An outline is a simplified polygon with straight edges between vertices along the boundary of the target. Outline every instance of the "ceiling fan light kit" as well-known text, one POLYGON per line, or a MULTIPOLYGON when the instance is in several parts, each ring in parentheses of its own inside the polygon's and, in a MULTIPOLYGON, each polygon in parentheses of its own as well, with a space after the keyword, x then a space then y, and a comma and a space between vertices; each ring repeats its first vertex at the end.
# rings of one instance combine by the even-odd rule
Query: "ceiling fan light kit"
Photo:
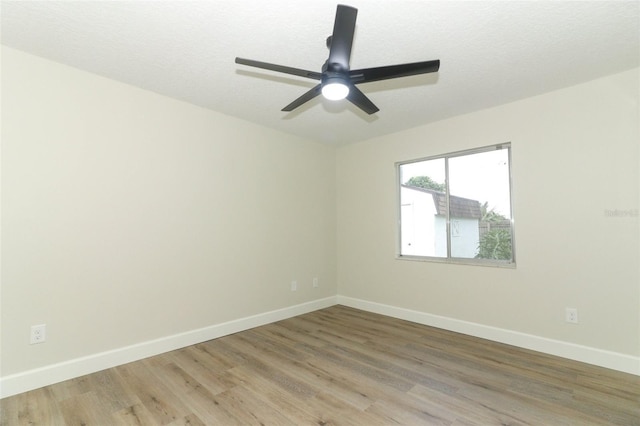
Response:
POLYGON ((351 70, 349 65, 357 14, 357 9, 349 6, 338 5, 332 35, 327 38, 327 46, 329 50, 329 57, 322 67, 322 72, 316 72, 258 61, 236 57, 235 62, 240 64, 298 76, 321 81, 321 82, 288 105, 284 107, 281 111, 291 111, 321 94, 327 99, 334 101, 346 99, 368 114, 372 114, 380 110, 354 85, 370 82, 435 72, 439 70, 440 60, 435 60, 412 63, 355 70, 351 70))
POLYGON ((331 78, 333 79, 328 79, 323 82, 321 92, 323 96, 327 99, 332 101, 341 100, 347 97, 349 93, 349 87, 342 79, 338 78, 331 78))

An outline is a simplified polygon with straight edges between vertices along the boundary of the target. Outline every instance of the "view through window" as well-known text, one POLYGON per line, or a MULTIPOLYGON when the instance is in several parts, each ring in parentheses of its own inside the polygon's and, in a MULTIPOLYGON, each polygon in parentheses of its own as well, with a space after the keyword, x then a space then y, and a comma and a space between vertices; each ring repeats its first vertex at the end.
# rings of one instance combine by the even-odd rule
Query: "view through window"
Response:
POLYGON ((514 238, 511 206, 510 143, 397 164, 400 188, 400 256, 448 259, 469 262, 500 264, 514 264, 514 238))

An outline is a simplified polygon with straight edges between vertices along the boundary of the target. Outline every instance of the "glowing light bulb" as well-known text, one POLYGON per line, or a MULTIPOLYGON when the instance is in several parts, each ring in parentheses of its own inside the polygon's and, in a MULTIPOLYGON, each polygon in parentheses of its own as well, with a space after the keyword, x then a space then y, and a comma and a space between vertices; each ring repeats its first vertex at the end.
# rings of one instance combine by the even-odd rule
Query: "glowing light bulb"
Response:
POLYGON ((331 100, 339 100, 343 99, 347 97, 349 93, 349 87, 341 81, 337 81, 324 84, 322 88, 322 94, 326 99, 331 100))

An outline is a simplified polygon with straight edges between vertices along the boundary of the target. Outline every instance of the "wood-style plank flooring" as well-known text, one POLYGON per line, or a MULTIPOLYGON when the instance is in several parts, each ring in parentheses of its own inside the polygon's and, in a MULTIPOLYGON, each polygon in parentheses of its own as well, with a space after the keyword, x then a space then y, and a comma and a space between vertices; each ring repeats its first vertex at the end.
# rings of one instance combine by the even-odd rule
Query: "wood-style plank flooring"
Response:
POLYGON ((0 400, 1 425, 372 425, 640 425, 640 377, 605 369, 341 306, 326 309, 192 346, 0 400))

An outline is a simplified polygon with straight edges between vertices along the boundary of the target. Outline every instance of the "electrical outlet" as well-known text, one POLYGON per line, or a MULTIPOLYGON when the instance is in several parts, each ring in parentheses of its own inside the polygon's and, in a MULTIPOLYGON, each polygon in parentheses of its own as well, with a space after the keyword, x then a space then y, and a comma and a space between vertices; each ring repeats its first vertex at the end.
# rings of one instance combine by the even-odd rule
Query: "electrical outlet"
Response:
POLYGON ((313 280, 313 284, 312 284, 314 288, 315 288, 319 287, 319 281, 318 277, 314 277, 313 280))
POLYGON ((31 326, 30 340, 30 344, 34 344, 43 343, 46 341, 46 327, 45 323, 40 325, 35 325, 31 326))
POLYGON ((297 291, 297 282, 298 281, 295 280, 291 281, 291 291, 297 291))
POLYGON ((578 313, 577 308, 568 308, 568 306, 565 310, 565 318, 566 322, 571 323, 578 323, 578 313))

